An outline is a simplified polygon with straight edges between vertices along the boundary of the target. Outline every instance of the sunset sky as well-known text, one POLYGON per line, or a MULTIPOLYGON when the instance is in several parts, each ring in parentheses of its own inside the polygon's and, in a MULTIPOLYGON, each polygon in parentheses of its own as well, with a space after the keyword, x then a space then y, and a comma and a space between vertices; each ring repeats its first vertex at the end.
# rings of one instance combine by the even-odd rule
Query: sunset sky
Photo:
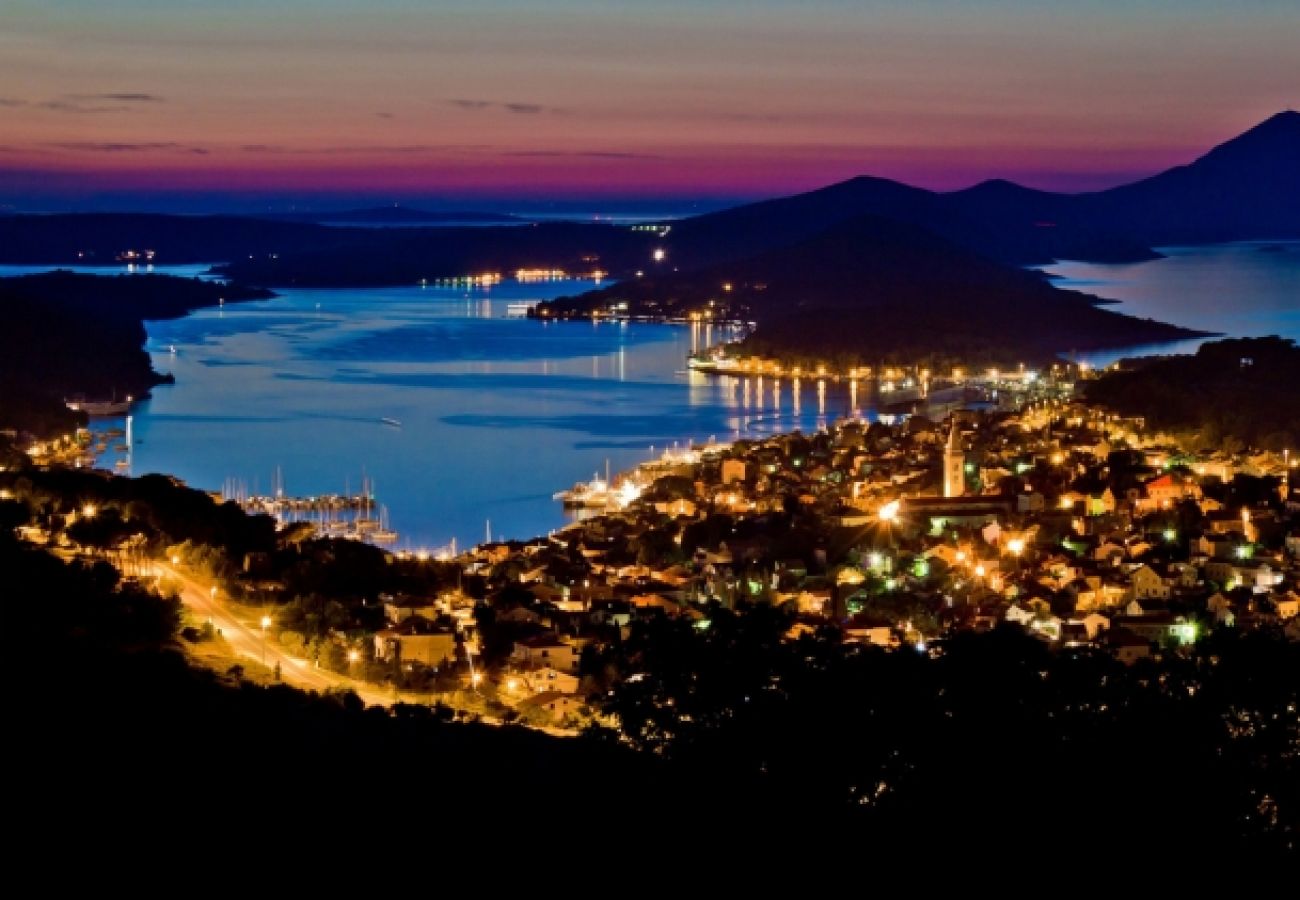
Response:
POLYGON ((785 193, 869 173, 945 190, 1001 176, 1046 189, 1083 190, 1105 187, 1182 163, 1282 109, 1300 104, 1300 9, 1294 1, 1076 0, 1069 4, 952 0, 775 2, 387 0, 3 0, 0 23, 0 207, 23 209, 328 207, 365 200, 504 208, 549 200, 590 204, 707 202, 785 193))

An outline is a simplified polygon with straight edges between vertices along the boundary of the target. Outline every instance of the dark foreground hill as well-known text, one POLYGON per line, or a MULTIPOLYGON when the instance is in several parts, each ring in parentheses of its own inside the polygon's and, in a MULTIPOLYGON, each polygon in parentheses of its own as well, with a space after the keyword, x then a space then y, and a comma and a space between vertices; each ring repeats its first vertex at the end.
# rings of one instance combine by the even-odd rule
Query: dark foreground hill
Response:
POLYGON ((1174 340, 1195 334, 1171 325, 1125 316, 1099 308, 1095 297, 1056 288, 1036 273, 1002 266, 917 227, 870 216, 842 223, 811 239, 740 261, 689 272, 645 277, 537 307, 536 315, 565 318, 610 312, 635 316, 687 317, 693 314, 718 319, 754 320, 758 326, 743 350, 759 355, 848 366, 883 362, 1011 365, 1051 358, 1062 352, 1174 340))
POLYGON ((81 418, 64 407, 64 398, 80 393, 92 398, 145 397, 152 387, 171 379, 155 372, 143 347, 146 339, 144 320, 177 318, 197 308, 217 305, 223 299, 230 302, 274 296, 268 291, 198 280, 156 275, 124 275, 104 277, 64 272, 0 279, 0 312, 4 325, 0 330, 0 427, 26 430, 40 435, 63 431, 81 418))
MULTIPOLYGON (((14 529, 45 516, 23 502, 0 500, 0 615, 13 644, 6 660, 14 689, 4 712, 10 765, 32 789, 10 791, 6 812, 23 825, 15 839, 45 846, 54 837, 160 870, 178 847, 187 863, 203 848, 234 839, 262 841, 279 868, 338 877, 332 866, 290 864, 326 847, 355 864, 385 854, 482 848, 499 854, 523 814, 533 813, 533 828, 554 832, 624 872, 682 822, 681 852, 657 855, 656 870, 697 877, 705 861, 685 847, 741 841, 791 854, 871 852, 890 862, 994 858, 1010 844, 1030 860, 1049 859, 1116 829, 1116 810, 1140 805, 1142 851, 1173 860, 1180 854, 1221 854, 1241 865, 1276 865, 1295 848, 1294 714, 1297 645, 1264 633, 1218 636, 1187 656, 1169 654, 1128 668, 1100 652, 1057 653, 1013 628, 952 639, 941 659, 842 644, 836 634, 782 642, 786 622, 769 608, 720 613, 708 634, 689 622, 666 620, 638 625, 634 636, 644 674, 620 702, 634 740, 555 738, 520 728, 461 723, 423 705, 365 709, 351 693, 324 697, 193 669, 181 654, 181 608, 104 564, 69 563, 14 538, 14 529), (1062 794, 1043 785, 1074 782, 1084 772, 1088 786, 1062 794), (1151 762, 1134 765, 1135 747, 1151 762)), ((732 856, 708 863, 735 879, 732 856)), ((804 882, 820 871, 842 883, 838 867, 812 867, 804 882)), ((738 874, 766 877, 766 868, 741 866, 738 874)), ((48 497, 51 506, 79 500, 48 497)))

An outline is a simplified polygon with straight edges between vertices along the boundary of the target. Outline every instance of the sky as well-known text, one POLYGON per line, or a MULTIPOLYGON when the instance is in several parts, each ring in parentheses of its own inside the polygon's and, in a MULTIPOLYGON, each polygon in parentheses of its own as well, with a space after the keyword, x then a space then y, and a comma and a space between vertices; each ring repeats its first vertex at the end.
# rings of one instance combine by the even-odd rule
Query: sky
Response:
POLYGON ((866 173, 946 191, 998 176, 1045 189, 1076 191, 1110 187, 1184 162, 1300 100, 1300 2, 1264 0, 1075 0, 1061 4, 1015 0, 716 0, 471 0, 2 0, 0 24, 0 209, 322 209, 374 202, 485 209, 690 207, 796 192, 866 173))

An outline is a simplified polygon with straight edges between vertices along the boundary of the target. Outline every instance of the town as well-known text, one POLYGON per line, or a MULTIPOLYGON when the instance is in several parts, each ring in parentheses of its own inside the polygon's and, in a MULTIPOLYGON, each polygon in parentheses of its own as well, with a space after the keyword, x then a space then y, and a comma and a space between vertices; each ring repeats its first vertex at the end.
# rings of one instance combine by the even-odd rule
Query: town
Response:
POLYGON ((397 552, 316 535, 310 521, 284 522, 277 533, 268 516, 241 516, 260 536, 222 547, 132 521, 133 506, 103 496, 63 506, 46 482, 63 467, 50 461, 76 441, 33 444, 35 467, 0 471, 1 499, 22 501, 38 511, 20 532, 31 540, 114 560, 127 575, 148 576, 187 599, 199 636, 233 645, 222 666, 239 656, 240 673, 274 664, 274 677, 307 687, 357 689, 370 703, 433 702, 488 721, 517 721, 563 733, 609 721, 600 701, 631 668, 620 656, 636 623, 675 618, 707 630, 716 611, 769 607, 782 612, 788 641, 832 628, 842 642, 935 656, 955 634, 1015 626, 1059 652, 1094 648, 1127 663, 1178 652, 1217 629, 1278 629, 1300 641, 1300 497, 1291 493, 1296 464, 1288 452, 1194 455, 1171 438, 1076 398, 1073 382, 1052 377, 1006 384, 1000 403, 931 419, 922 416, 843 420, 819 432, 673 450, 608 484, 597 514, 536 540, 484 543, 458 555, 397 552))

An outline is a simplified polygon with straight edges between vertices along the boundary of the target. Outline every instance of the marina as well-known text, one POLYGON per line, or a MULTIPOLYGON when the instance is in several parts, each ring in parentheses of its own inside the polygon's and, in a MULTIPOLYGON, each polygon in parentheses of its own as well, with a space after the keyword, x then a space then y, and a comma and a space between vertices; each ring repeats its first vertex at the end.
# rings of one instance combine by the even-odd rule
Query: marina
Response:
POLYGON ((248 491, 247 484, 238 478, 226 478, 219 496, 222 501, 236 503, 247 513, 267 515, 275 519, 278 528, 284 529, 293 526, 307 526, 311 532, 323 536, 363 541, 382 546, 394 545, 400 537, 389 525, 387 506, 378 503, 374 489, 374 480, 363 474, 361 491, 353 494, 346 485, 343 492, 306 496, 293 496, 285 493, 283 471, 277 467, 272 479, 272 492, 268 495, 248 491))

